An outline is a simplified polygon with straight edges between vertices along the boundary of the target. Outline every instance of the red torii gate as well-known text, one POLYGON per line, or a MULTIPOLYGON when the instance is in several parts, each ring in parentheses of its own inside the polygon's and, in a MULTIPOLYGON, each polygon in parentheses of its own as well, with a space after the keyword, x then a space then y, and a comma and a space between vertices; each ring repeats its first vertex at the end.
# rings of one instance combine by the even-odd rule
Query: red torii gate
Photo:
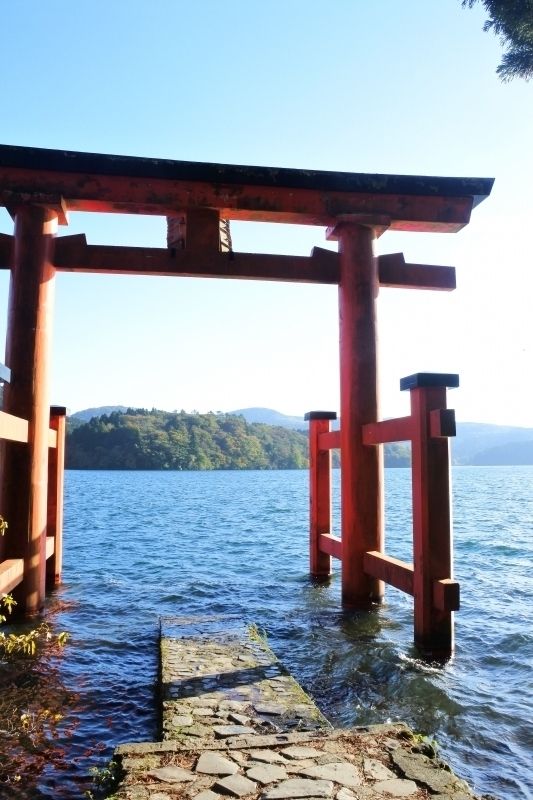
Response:
MULTIPOLYGON (((28 444, 6 444, 1 513, 9 520, 10 536, 4 537, 0 568, 0 591, 18 579, 18 601, 27 613, 35 612, 43 604, 46 580, 48 453, 50 444, 49 371, 54 277, 57 271, 221 277, 339 284, 341 432, 325 449, 340 445, 342 478, 342 542, 323 545, 342 560, 342 595, 345 606, 359 606, 382 599, 384 578, 409 591, 409 580, 383 555, 381 568, 372 568, 383 552, 382 472, 379 441, 391 441, 391 431, 380 431, 377 375, 376 298, 380 286, 450 290, 455 288, 455 270, 447 267, 406 264, 401 254, 374 257, 372 240, 386 231, 457 232, 468 223, 473 207, 490 194, 493 179, 426 177, 342 173, 184 162, 0 145, 0 201, 15 219, 14 236, 0 235, 0 268, 11 270, 6 357, 12 380, 5 386, 4 409, 0 414, 0 438, 28 444), (327 239, 339 241, 339 253, 314 247, 310 257, 224 252, 221 246, 221 219, 327 226, 327 239), (84 235, 55 237, 57 224, 67 225, 68 211, 129 213, 166 216, 170 222, 167 248, 149 248, 87 245, 84 235), (10 561, 10 582, 2 579, 2 565, 10 561), (28 422, 26 440, 20 437, 20 418, 28 422), (12 563, 22 565, 14 580, 12 563)), ((426 620, 417 641, 452 648, 451 623, 444 633, 426 620)), ((451 426, 435 429, 435 417, 422 419, 423 434, 449 435, 451 426)), ((59 580, 60 562, 56 552, 55 580, 59 580)), ((426 603, 434 603, 433 593, 425 591, 426 603)))

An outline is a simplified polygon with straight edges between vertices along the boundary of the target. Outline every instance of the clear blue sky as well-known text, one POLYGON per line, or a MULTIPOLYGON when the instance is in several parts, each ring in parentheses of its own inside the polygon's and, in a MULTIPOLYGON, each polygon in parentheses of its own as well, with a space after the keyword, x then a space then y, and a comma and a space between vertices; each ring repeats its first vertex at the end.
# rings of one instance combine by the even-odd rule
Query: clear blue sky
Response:
MULTIPOLYGON (((457 266, 458 288, 454 294, 382 289, 379 301, 383 416, 405 413, 405 397, 399 393, 399 378, 418 370, 460 372, 462 387, 449 397, 459 419, 533 426, 532 213, 533 82, 502 85, 494 73, 502 51, 497 38, 482 31, 483 9, 462 10, 460 0, 329 0, 272 0, 268 2, 196 0, 76 0, 21 0, 2 4, 0 61, 2 88, 0 143, 191 160, 382 173, 496 177, 493 195, 474 212, 471 225, 459 234, 385 234, 378 242, 379 254, 403 250, 408 260, 457 266)), ((262 405, 298 415, 311 408, 338 408, 337 300, 335 288, 248 282, 113 276, 58 275, 54 343, 53 401, 73 409, 110 404, 207 411, 262 405)), ((165 224, 162 218, 71 214, 70 225, 59 234, 85 232, 91 243, 165 246, 165 224)), ((232 224, 235 250, 308 254, 313 245, 325 246, 323 228, 232 224)), ((0 346, 5 335, 8 275, 0 274, 0 346)), ((1 209, 0 231, 12 233, 12 220, 1 209)))

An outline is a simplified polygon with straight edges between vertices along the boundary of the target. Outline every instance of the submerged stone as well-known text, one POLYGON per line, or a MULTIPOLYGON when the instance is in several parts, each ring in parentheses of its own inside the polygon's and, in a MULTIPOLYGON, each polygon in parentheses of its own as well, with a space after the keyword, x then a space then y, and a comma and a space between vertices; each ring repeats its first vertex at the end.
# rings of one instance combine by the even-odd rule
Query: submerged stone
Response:
POLYGON ((169 690, 163 697, 163 726, 165 742, 148 745, 133 744, 116 748, 126 773, 125 783, 116 793, 117 800, 169 800, 174 797, 186 800, 324 800, 411 800, 430 791, 435 800, 467 800, 473 797, 468 788, 437 760, 413 751, 412 738, 400 735, 400 726, 389 725, 362 727, 343 732, 333 731, 319 710, 293 679, 279 674, 269 679, 264 677, 273 667, 258 667, 261 659, 241 642, 211 646, 203 639, 195 645, 185 638, 173 644, 172 658, 168 658, 168 642, 162 642, 163 682, 166 686, 191 696, 186 699, 169 699, 169 690), (194 760, 194 769, 159 764, 179 761, 189 767, 194 760), (396 763, 398 777, 388 766, 391 759, 396 763), (205 690, 215 682, 218 688, 213 693, 205 690), (232 664, 233 668, 226 674, 216 674, 232 664), (322 730, 310 732, 306 730, 311 724, 322 730), (191 678, 191 669, 205 677, 191 678), (246 668, 240 656, 244 649, 246 668))

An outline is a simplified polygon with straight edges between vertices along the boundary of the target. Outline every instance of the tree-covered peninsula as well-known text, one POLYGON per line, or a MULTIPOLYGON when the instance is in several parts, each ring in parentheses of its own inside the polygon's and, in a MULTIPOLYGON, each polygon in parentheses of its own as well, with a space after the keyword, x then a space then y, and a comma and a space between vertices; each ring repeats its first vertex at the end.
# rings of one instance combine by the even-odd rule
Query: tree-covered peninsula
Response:
POLYGON ((299 469, 307 466, 307 437, 303 433, 258 423, 248 424, 243 417, 228 415, 165 412, 156 410, 128 409, 125 413, 117 412, 93 418, 88 422, 74 428, 68 434, 66 452, 66 467, 73 469, 202 470, 229 469, 299 469))
MULTIPOLYGON (((308 433, 262 423, 249 423, 241 416, 229 414, 173 412, 129 408, 126 412, 115 412, 94 417, 84 424, 72 419, 68 427, 66 454, 66 467, 72 469, 205 470, 240 469, 299 469, 308 467, 308 433)), ((387 454, 388 466, 408 466, 409 454, 405 447, 395 445, 387 454)))

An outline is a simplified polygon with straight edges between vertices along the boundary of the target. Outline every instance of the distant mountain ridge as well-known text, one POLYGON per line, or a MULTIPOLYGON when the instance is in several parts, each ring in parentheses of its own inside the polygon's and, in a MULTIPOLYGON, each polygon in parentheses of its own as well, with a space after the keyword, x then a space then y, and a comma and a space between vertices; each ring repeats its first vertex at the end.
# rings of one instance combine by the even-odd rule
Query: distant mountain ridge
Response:
MULTIPOLYGON (((533 465, 533 428, 525 428, 510 426, 503 426, 486 423, 458 422, 457 427, 457 435, 451 439, 452 462, 456 465, 533 465)), ((271 409, 251 408, 230 412, 234 414, 240 414, 248 421, 262 422, 279 425, 293 429, 306 430, 307 424, 302 417, 287 416, 271 409)), ((331 426, 338 427, 338 421, 331 426)))
POLYGON ((454 463, 475 465, 490 464, 533 464, 533 429, 511 426, 504 426, 482 423, 465 422, 457 424, 457 435, 452 441, 452 454, 454 463), (494 460, 494 450, 501 451, 503 460, 494 460), (529 444, 529 460, 524 461, 525 453, 524 446, 529 444))
POLYGON ((69 418, 71 420, 78 420, 83 423, 88 422, 93 418, 98 417, 116 412, 126 412, 129 408, 126 406, 117 405, 111 406, 104 406, 85 409, 71 414, 69 418))
POLYGON ((284 427, 296 430, 307 430, 307 424, 303 417, 289 416, 275 410, 261 407, 248 408, 233 410, 227 413, 232 415, 243 416, 247 422, 251 423, 255 422, 284 427))
MULTIPOLYGON (((451 440, 452 462, 457 465, 533 465, 533 428, 526 428, 511 426, 503 426, 485 423, 464 422, 457 424, 457 436, 451 440)), ((227 415, 242 416, 248 424, 258 423, 285 428, 295 431, 305 431, 308 427, 303 417, 287 415, 272 409, 261 407, 252 407, 229 411, 227 415)), ((125 413, 129 408, 125 406, 103 406, 79 411, 69 417, 72 427, 88 422, 92 418, 117 412, 125 413)))

